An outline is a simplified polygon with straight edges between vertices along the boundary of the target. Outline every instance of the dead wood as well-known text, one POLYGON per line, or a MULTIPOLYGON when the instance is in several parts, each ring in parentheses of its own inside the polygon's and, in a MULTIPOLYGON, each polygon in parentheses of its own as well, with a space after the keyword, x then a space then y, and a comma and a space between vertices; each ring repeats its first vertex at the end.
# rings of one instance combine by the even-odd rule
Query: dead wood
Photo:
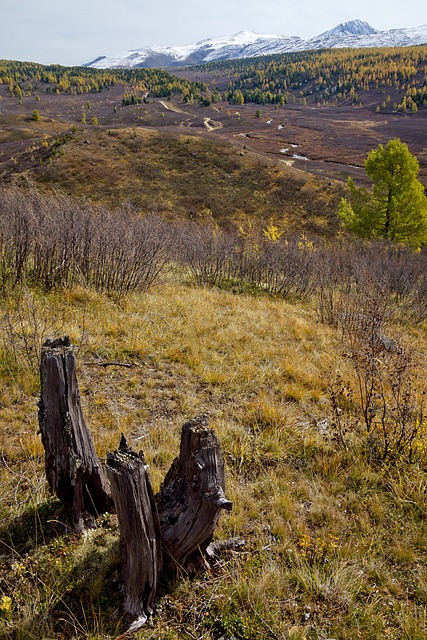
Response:
MULTIPOLYGON (((222 509, 231 510, 232 504, 225 496, 224 465, 218 437, 209 429, 205 415, 189 421, 182 428, 180 454, 174 461, 158 493, 154 496, 148 470, 142 452, 138 454, 129 447, 123 434, 118 450, 107 455, 107 473, 111 488, 111 492, 84 420, 76 376, 75 358, 68 336, 57 340, 46 341, 42 348, 40 369, 41 381, 41 396, 39 404, 39 422, 45 453, 46 475, 50 486, 65 506, 69 525, 79 531, 94 524, 94 517, 100 512, 111 510, 114 502, 119 524, 122 572, 126 593, 124 608, 134 621, 128 630, 137 630, 153 612, 161 572, 166 581, 176 576, 180 569, 192 574, 198 569, 207 566, 206 552, 222 509)), ((213 545, 210 550, 211 558, 220 551, 213 545)))
POLYGON ((224 492, 225 481, 223 460, 219 440, 213 431, 208 428, 207 418, 202 416, 185 423, 182 429, 180 455, 174 461, 156 497, 157 508, 159 514, 165 569, 170 572, 182 569, 191 574, 199 568, 206 565, 204 558, 205 551, 210 542, 222 509, 232 510, 232 502, 226 499, 224 492))
POLYGON ((102 367, 117 366, 129 368, 136 366, 133 362, 131 363, 115 361, 110 361, 108 362, 103 362, 89 363, 91 364, 102 367))
POLYGON ((162 565, 159 521, 148 469, 145 463, 142 452, 138 454, 128 447, 125 437, 123 435, 117 452, 107 454, 107 470, 119 523, 122 566, 122 575, 126 592, 124 607, 126 612, 134 619, 131 630, 139 628, 153 612, 160 570, 162 565))
POLYGON ((50 490, 58 496, 65 508, 63 517, 66 525, 79 532, 94 525, 95 517, 111 509, 113 505, 107 481, 100 462, 96 454, 91 436, 86 426, 82 411, 76 373, 75 356, 68 337, 46 341, 42 347, 40 368, 41 388, 41 397, 39 403, 39 419, 40 431, 45 452, 45 468, 50 490))
POLYGON ((246 541, 242 538, 236 537, 231 539, 214 541, 209 544, 206 550, 206 554, 209 559, 213 559, 218 558, 226 552, 230 552, 234 553, 242 550, 246 545, 246 541))

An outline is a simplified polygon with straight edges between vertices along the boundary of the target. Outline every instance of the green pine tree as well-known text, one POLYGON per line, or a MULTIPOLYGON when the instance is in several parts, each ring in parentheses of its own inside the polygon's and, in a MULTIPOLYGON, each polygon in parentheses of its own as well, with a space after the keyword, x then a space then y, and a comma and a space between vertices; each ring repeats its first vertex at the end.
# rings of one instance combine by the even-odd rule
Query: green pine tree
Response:
POLYGON ((368 176, 372 181, 372 192, 356 187, 351 179, 349 179, 350 196, 349 200, 342 199, 339 210, 339 214, 344 226, 362 236, 374 238, 384 238, 392 241, 405 243, 418 247, 427 243, 427 200, 422 183, 418 180, 419 166, 418 160, 409 151, 408 147, 398 139, 388 141, 387 146, 380 145, 369 153, 365 162, 365 169, 368 176))

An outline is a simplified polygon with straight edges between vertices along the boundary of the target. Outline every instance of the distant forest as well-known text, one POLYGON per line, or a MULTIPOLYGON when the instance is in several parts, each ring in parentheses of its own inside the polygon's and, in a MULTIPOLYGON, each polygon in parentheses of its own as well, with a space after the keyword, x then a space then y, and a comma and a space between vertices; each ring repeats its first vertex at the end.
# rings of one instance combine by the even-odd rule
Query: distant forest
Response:
MULTIPOLYGON (((249 59, 213 62, 197 68, 209 73, 212 79, 228 77, 226 99, 236 105, 251 102, 259 104, 275 103, 283 105, 298 99, 301 103, 332 104, 346 102, 357 105, 359 101, 359 92, 377 89, 384 91, 384 104, 391 102, 390 93, 398 94, 399 101, 392 105, 395 110, 411 110, 415 112, 420 108, 427 106, 427 46, 403 48, 340 49, 300 52, 249 59)), ((224 96, 224 92, 214 91, 212 95, 215 101, 218 95, 224 96)))
POLYGON ((343 104, 356 105, 361 104, 361 95, 377 89, 384 97, 376 110, 410 111, 414 113, 427 106, 427 45, 403 48, 341 49, 299 52, 248 59, 214 62, 188 69, 186 75, 197 79, 196 82, 161 69, 118 69, 100 70, 82 67, 45 66, 33 63, 8 61, 0 61, 0 84, 8 85, 10 93, 21 100, 25 95, 40 91, 81 94, 105 91, 115 84, 125 85, 124 104, 134 104, 142 101, 148 97, 171 97, 181 94, 185 102, 200 102, 207 106, 212 103, 226 102, 237 105, 248 103, 285 105, 289 103, 314 104, 318 106, 343 104))
POLYGON ((103 92, 116 85, 123 85, 142 102, 141 96, 148 92, 153 97, 170 97, 181 94, 186 95, 190 93, 201 98, 202 93, 208 91, 208 86, 201 82, 193 82, 179 78, 162 69, 113 69, 101 70, 85 67, 65 67, 58 65, 45 66, 36 63, 0 60, 0 84, 8 85, 10 93, 20 99, 26 95, 44 91, 50 93, 68 93, 78 95, 103 92))

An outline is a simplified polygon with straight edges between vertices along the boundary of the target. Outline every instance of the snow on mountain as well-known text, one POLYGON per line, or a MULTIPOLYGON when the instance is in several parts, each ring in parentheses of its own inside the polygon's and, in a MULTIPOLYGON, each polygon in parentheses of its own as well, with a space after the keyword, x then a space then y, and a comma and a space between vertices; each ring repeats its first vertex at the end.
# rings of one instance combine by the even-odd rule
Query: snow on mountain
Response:
POLYGON ((427 43, 427 24, 422 26, 414 28, 396 29, 385 31, 374 31, 374 33, 356 34, 333 33, 334 30, 327 35, 317 37, 311 39, 306 42, 308 49, 329 48, 343 48, 394 47, 413 46, 427 43))
POLYGON ((377 33, 377 30, 370 26, 367 22, 359 20, 354 20, 344 23, 340 24, 331 30, 330 30, 323 33, 318 37, 322 37, 336 35, 365 35, 377 33))
POLYGON ((242 31, 231 36, 223 36, 177 47, 147 47, 133 50, 110 57, 100 56, 83 66, 98 68, 134 68, 141 67, 166 68, 191 65, 214 61, 255 57, 297 51, 330 48, 401 47, 427 43, 427 24, 419 27, 384 31, 377 31, 364 21, 355 20, 338 25, 334 28, 308 40, 304 40, 297 36, 287 37, 279 35, 261 35, 251 31, 242 31))
POLYGON ((110 57, 101 56, 95 60, 84 65, 99 68, 163 67, 197 64, 214 60, 227 59, 242 57, 240 53, 247 47, 260 40, 264 43, 277 40, 281 36, 262 35, 249 31, 242 31, 230 36, 223 36, 178 47, 149 47, 133 50, 110 57))

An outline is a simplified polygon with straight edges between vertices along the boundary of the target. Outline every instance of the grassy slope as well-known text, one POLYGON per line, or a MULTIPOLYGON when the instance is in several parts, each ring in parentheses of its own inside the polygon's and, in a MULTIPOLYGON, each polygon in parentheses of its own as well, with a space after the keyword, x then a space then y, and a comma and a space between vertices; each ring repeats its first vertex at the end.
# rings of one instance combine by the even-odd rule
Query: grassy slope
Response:
POLYGON ((230 145, 200 137, 137 128, 111 129, 93 129, 79 132, 57 150, 57 154, 50 163, 36 168, 35 177, 41 182, 63 190, 74 197, 87 197, 114 207, 126 201, 144 212, 154 210, 173 218, 190 216, 202 220, 211 218, 225 225, 248 218, 265 220, 272 218, 289 228, 297 228, 333 234, 337 228, 336 211, 339 199, 338 193, 324 182, 304 173, 250 153, 241 153, 230 145))
MULTIPOLYGON (((12 322, 32 315, 38 319, 29 332, 31 347, 25 356, 19 345, 19 335, 2 325, 0 419, 3 431, 3 461, 0 467, 2 545, 0 595, 12 598, 12 608, 0 616, 0 629, 17 631, 15 637, 52 637, 54 627, 66 637, 105 638, 122 630, 117 560, 118 534, 114 516, 102 519, 99 529, 83 540, 51 537, 56 505, 47 500, 40 441, 37 435, 37 335, 52 332, 52 317, 57 331, 69 333, 74 343, 79 344, 78 369, 83 406, 100 455, 117 446, 122 430, 136 449, 143 447, 156 490, 178 450, 180 425, 188 418, 206 412, 222 443, 227 469, 227 495, 234 503, 234 512, 221 518, 218 537, 243 536, 247 544, 242 552, 226 556, 208 573, 193 582, 183 581, 159 602, 159 613, 136 637, 177 639, 183 637, 218 638, 222 635, 240 638, 424 638, 426 634, 427 572, 425 560, 425 474, 422 464, 395 469, 370 467, 356 445, 346 453, 317 428, 318 421, 331 416, 327 389, 336 372, 350 376, 338 335, 318 322, 310 306, 190 287, 171 281, 144 295, 125 298, 118 303, 102 295, 80 289, 47 296, 23 295, 17 308, 11 300, 7 311, 12 322), (135 363, 132 368, 97 366, 100 359, 135 363)), ((421 352, 427 353, 425 334, 412 332, 406 339, 416 340, 421 352)))
MULTIPOLYGON (((79 378, 85 413, 100 455, 117 446, 122 430, 135 448, 143 447, 149 462, 154 485, 157 489, 178 449, 180 427, 186 419, 206 411, 221 440, 227 465, 227 494, 234 502, 234 512, 220 521, 218 537, 243 536, 248 544, 241 553, 228 556, 195 582, 184 581, 160 601, 159 611, 138 638, 254 638, 419 639, 427 637, 427 575, 425 551, 425 462, 398 470, 371 468, 357 446, 346 453, 317 428, 318 421, 331 416, 327 390, 336 370, 350 376, 337 334, 320 324, 310 306, 194 288, 171 282, 145 295, 118 301, 83 290, 2 300, 3 320, 0 330, 0 419, 3 437, 0 470, 0 633, 18 638, 51 637, 108 638, 122 630, 115 517, 102 518, 98 530, 83 540, 53 536, 56 504, 47 498, 43 469, 43 452, 37 432, 38 356, 41 335, 66 332, 81 347, 78 358, 79 378), (98 367, 99 358, 136 363, 132 368, 98 367)), ((7 132, 10 155, 1 159, 8 172, 27 170, 43 184, 114 206, 127 201, 144 210, 157 209, 169 216, 213 217, 224 224, 258 215, 289 227, 335 232, 337 194, 308 175, 200 136, 153 129, 86 127, 80 125, 81 107, 65 119, 50 117, 34 123, 27 117, 34 105, 22 105, 28 115, 12 116, 7 132), (66 142, 55 145, 55 136, 68 132, 73 121, 78 129, 66 142)), ((427 352, 426 334, 406 329, 406 339, 415 343, 422 358, 427 352)))
MULTIPOLYGON (((2 131, 0 135, 0 177, 8 181, 13 176, 25 174, 47 187, 64 191, 73 197, 84 197, 114 208, 123 203, 131 203, 143 212, 155 210, 169 217, 190 217, 203 220, 212 218, 224 225, 239 223, 248 217, 268 221, 271 217, 285 227, 334 234, 337 229, 336 212, 343 187, 341 183, 320 179, 244 148, 239 137, 237 147, 213 133, 208 134, 203 126, 203 119, 208 116, 216 118, 218 111, 188 107, 194 114, 164 108, 158 100, 150 104, 121 108, 122 88, 117 87, 105 93, 80 96, 41 94, 39 102, 35 96, 24 97, 22 104, 9 96, 4 86, 1 91, 2 101, 2 131), (88 124, 93 114, 97 116, 100 124, 96 126, 81 123, 82 111, 86 115, 88 124), (36 121, 30 117, 35 108, 42 116, 36 121)), ((224 111, 221 116, 224 121, 224 131, 241 125, 224 111)), ((259 123, 252 114, 249 118, 250 124, 259 123)))

